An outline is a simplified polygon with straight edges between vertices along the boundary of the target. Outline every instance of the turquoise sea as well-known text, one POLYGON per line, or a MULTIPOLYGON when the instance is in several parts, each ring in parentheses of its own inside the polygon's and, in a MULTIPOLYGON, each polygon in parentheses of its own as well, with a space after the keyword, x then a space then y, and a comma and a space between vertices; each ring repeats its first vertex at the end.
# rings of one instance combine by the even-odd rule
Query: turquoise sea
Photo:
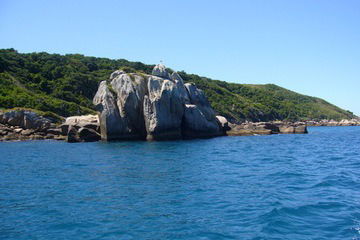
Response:
POLYGON ((28 240, 33 239, 45 240, 70 239, 354 239, 360 239, 360 127, 310 127, 308 135, 280 135, 237 137, 223 137, 201 140, 157 142, 70 143, 51 141, 0 142, 0 239, 28 240))

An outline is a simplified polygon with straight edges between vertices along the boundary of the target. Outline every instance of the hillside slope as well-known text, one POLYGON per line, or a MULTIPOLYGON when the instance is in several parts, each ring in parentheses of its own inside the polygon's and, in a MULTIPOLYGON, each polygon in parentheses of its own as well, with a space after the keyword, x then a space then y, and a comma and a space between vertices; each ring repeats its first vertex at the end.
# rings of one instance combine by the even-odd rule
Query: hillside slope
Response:
MULTIPOLYGON (((62 116, 66 116, 90 113, 95 112, 92 103, 92 99, 97 89, 99 82, 108 78, 111 72, 120 68, 130 72, 135 71, 147 73, 151 72, 153 65, 148 65, 138 62, 130 62, 123 59, 115 60, 104 58, 88 57, 78 54, 59 55, 59 54, 38 53, 22 54, 13 49, 1 49, 0 54, 0 108, 26 107, 43 111, 53 112, 62 116)), ((321 99, 307 96, 296 93, 272 84, 262 85, 238 84, 215 80, 193 74, 188 74, 183 71, 179 73, 186 82, 194 82, 199 88, 204 90, 211 104, 218 113, 233 121, 249 120, 253 121, 286 120, 327 119, 347 119, 355 117, 352 113, 339 108, 321 99)))

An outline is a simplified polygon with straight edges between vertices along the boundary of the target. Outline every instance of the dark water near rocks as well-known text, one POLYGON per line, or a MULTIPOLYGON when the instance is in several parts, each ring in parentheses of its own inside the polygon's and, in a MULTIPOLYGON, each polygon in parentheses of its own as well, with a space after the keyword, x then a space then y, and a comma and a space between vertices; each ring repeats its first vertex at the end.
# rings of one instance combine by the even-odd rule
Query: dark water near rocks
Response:
POLYGON ((360 127, 319 127, 310 129, 309 135, 283 135, 240 137, 223 137, 205 140, 161 142, 134 142, 69 144, 55 141, 43 141, 0 143, 0 239, 201 239, 360 239, 360 127))

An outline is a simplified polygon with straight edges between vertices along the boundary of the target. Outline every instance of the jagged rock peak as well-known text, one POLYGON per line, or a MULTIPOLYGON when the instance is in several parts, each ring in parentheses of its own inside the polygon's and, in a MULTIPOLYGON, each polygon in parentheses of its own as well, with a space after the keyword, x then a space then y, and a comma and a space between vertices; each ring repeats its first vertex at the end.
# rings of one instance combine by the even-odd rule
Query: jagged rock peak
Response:
POLYGON ((99 113, 100 129, 102 140, 137 139, 160 140, 218 136, 224 134, 223 128, 217 119, 214 112, 206 98, 204 93, 193 84, 184 84, 180 75, 175 72, 170 76, 163 64, 159 64, 154 67, 151 75, 143 76, 129 73, 128 75, 120 71, 114 72, 111 77, 111 81, 105 81, 101 82, 93 101, 99 113))
POLYGON ((170 79, 170 76, 167 70, 166 69, 165 65, 161 64, 157 64, 153 69, 152 71, 152 75, 167 79, 170 79))

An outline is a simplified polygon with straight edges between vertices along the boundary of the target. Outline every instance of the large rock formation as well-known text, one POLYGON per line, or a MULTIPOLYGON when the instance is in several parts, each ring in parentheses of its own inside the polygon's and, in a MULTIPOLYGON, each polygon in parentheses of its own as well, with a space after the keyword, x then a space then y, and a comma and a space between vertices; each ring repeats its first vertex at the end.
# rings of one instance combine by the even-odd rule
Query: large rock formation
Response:
POLYGON ((128 73, 121 71, 116 71, 112 73, 108 82, 106 81, 101 82, 93 101, 99 112, 99 116, 101 136, 103 140, 128 139, 140 139, 157 140, 190 138, 219 136, 224 134, 222 126, 202 91, 193 84, 185 84, 182 78, 175 72, 170 75, 163 64, 159 64, 154 67, 151 75, 128 73))

